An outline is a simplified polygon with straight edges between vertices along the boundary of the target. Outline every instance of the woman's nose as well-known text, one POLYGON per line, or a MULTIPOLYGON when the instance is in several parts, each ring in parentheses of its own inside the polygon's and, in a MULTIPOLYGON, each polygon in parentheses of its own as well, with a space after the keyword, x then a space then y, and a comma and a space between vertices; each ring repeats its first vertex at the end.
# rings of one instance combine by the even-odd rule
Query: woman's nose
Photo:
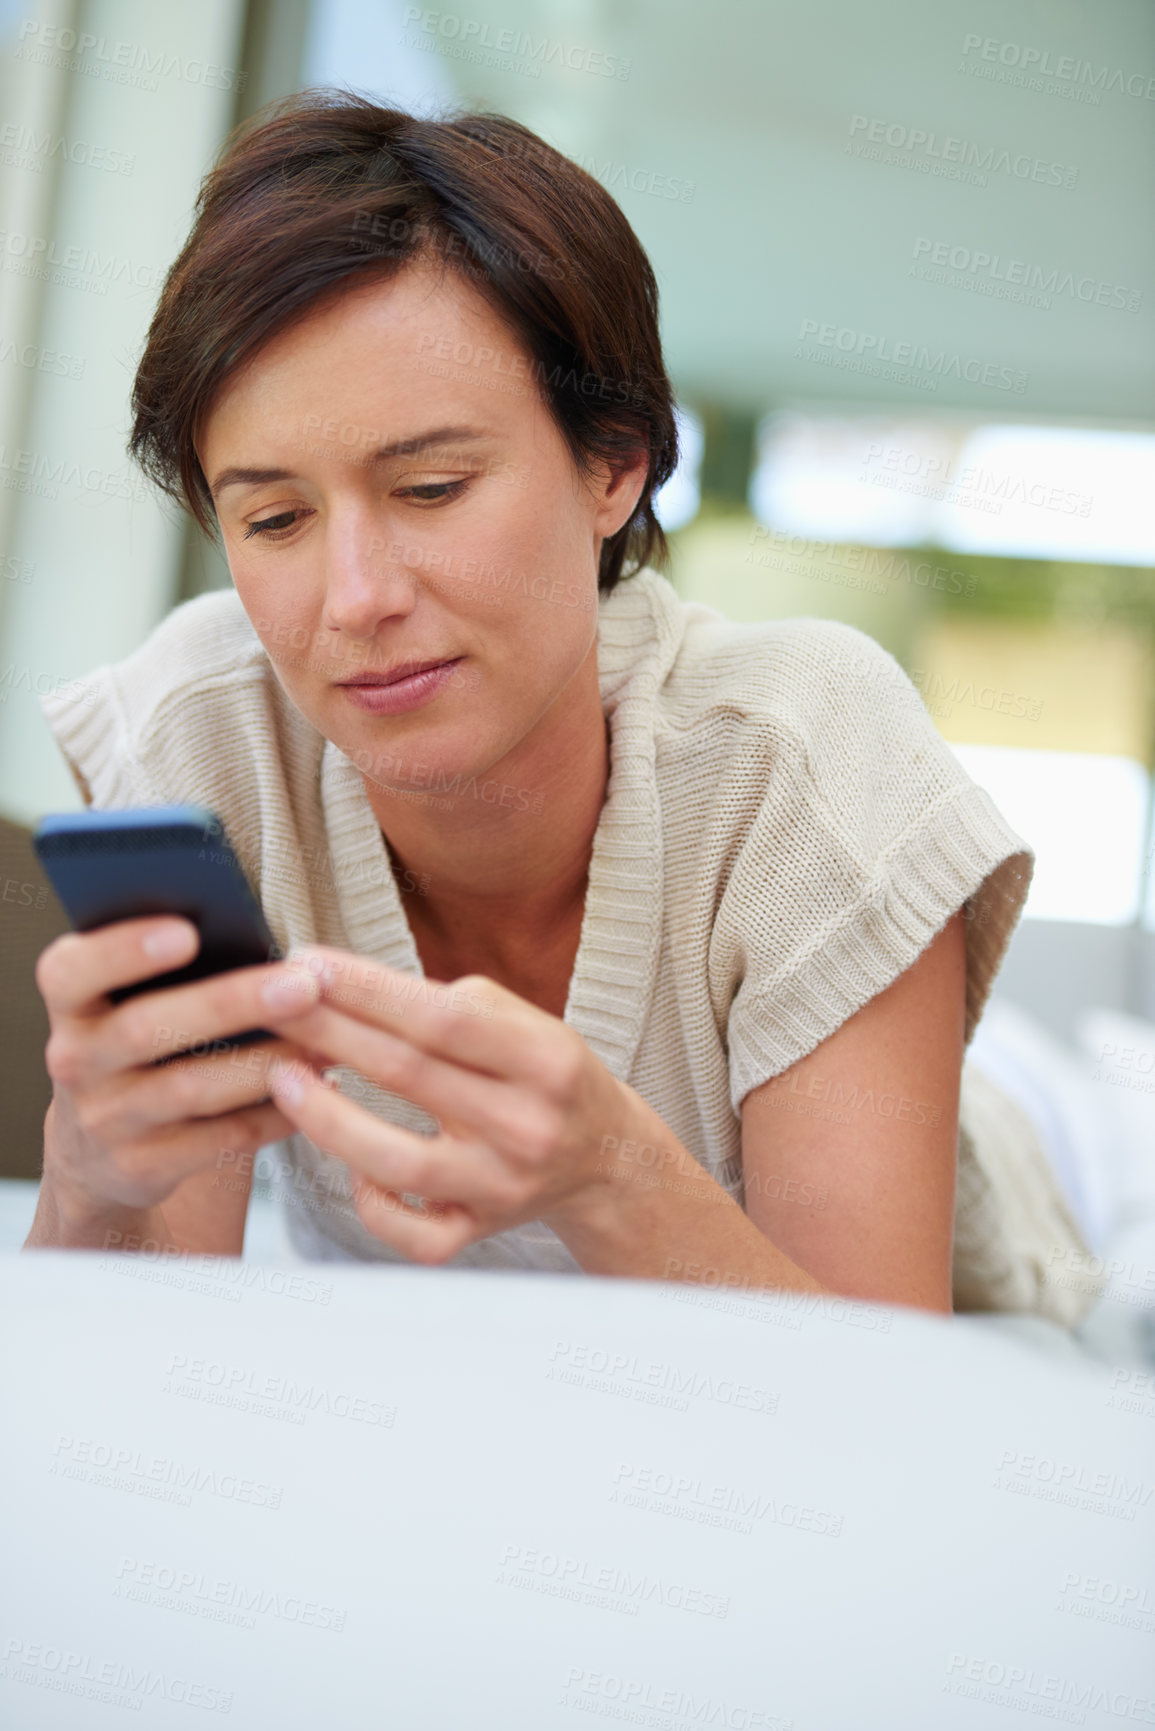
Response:
POLYGON ((327 626, 356 635, 372 635, 383 619, 408 615, 414 606, 416 590, 414 579, 398 561, 390 557, 379 536, 346 534, 332 539, 326 550, 326 589, 323 619, 327 626))

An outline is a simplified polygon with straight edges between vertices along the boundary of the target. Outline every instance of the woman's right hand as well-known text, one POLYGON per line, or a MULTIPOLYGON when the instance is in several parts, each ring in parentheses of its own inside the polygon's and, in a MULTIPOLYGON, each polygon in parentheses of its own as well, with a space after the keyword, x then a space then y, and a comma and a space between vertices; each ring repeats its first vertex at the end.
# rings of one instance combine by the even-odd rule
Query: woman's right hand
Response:
POLYGON ((298 1005, 303 1013, 317 1001, 317 979, 305 969, 284 962, 248 967, 111 1003, 109 991, 185 965, 198 952, 199 932, 187 919, 165 916, 120 921, 86 933, 65 933, 40 953, 35 980, 47 1007, 51 1029, 44 1056, 54 1091, 46 1122, 44 1176, 60 1219, 75 1227, 108 1215, 109 1209, 156 1209, 186 1178, 220 1163, 222 1155, 252 1157, 261 1146, 293 1133, 294 1127, 268 1096, 268 1067, 273 1057, 308 1061, 314 1054, 283 1037, 219 1052, 211 1043, 263 1025, 272 1005, 261 993, 275 981, 283 982, 277 1017, 298 1005), (157 1060, 191 1047, 196 1053, 158 1065, 157 1060), (168 937, 174 948, 148 949, 168 937))

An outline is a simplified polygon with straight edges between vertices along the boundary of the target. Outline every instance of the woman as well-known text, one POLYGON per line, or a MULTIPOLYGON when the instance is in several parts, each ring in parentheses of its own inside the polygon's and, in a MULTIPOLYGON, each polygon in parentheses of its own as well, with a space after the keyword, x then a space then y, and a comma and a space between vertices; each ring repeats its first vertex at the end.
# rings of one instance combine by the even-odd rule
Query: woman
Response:
POLYGON ((655 278, 624 216, 594 179, 511 121, 490 115, 436 123, 325 91, 284 102, 233 140, 203 188, 192 233, 165 286, 135 383, 133 453, 207 531, 218 525, 236 589, 179 606, 134 655, 43 706, 86 799, 99 807, 191 801, 219 812, 290 961, 109 1005, 108 991, 191 957, 196 932, 180 919, 131 921, 51 945, 37 972, 51 1021, 44 1185, 30 1244, 110 1244, 240 1254, 254 1151, 282 1142, 282 1193, 295 1243, 309 1256, 573 1270, 857 1297, 930 1309, 1020 1307, 1069 1318, 1081 1302, 1056 1279, 1084 1248, 1030 1134, 969 1133, 984 1087, 962 1060, 1029 886, 1031 854, 945 748, 898 664, 858 630, 812 619, 745 627, 680 599, 649 562, 666 554, 651 502, 677 460, 672 398, 660 353, 655 278), (210 1043, 256 1024, 279 1038, 225 1058, 210 1043))

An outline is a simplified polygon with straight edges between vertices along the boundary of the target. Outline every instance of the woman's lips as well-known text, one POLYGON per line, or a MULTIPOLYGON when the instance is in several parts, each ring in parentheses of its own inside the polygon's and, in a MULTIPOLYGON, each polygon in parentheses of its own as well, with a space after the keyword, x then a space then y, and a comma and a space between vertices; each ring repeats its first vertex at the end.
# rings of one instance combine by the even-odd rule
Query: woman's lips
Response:
POLYGON ((460 657, 385 684, 344 684, 338 687, 357 707, 368 713, 379 715, 402 713, 421 706, 447 684, 462 661, 460 657))

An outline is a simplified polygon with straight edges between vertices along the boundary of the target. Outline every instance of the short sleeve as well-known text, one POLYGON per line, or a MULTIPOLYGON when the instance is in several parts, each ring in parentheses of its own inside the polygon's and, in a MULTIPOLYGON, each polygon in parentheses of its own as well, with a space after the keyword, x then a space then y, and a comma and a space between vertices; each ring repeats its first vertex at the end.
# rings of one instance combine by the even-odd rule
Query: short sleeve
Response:
POLYGON ((719 911, 716 941, 733 954, 734 991, 727 1026, 732 1106, 736 1113, 748 1091, 797 1062, 907 969, 959 908, 967 917, 965 1043, 969 1044, 1026 898, 1035 861, 1030 845, 1009 826, 986 791, 973 782, 935 728, 917 690, 896 660, 864 633, 835 621, 801 621, 781 659, 772 736, 761 755, 774 771, 741 845, 719 911))
POLYGON ((266 658, 234 591, 215 591, 182 603, 168 613, 131 654, 113 664, 103 664, 40 698, 40 708, 86 805, 109 810, 183 802, 209 804, 236 802, 237 790, 248 786, 246 730, 259 740, 266 658))
POLYGON ((86 806, 98 810, 124 809, 134 806, 165 803, 164 797, 153 787, 144 767, 133 754, 114 667, 104 665, 39 699, 40 707, 86 806))

